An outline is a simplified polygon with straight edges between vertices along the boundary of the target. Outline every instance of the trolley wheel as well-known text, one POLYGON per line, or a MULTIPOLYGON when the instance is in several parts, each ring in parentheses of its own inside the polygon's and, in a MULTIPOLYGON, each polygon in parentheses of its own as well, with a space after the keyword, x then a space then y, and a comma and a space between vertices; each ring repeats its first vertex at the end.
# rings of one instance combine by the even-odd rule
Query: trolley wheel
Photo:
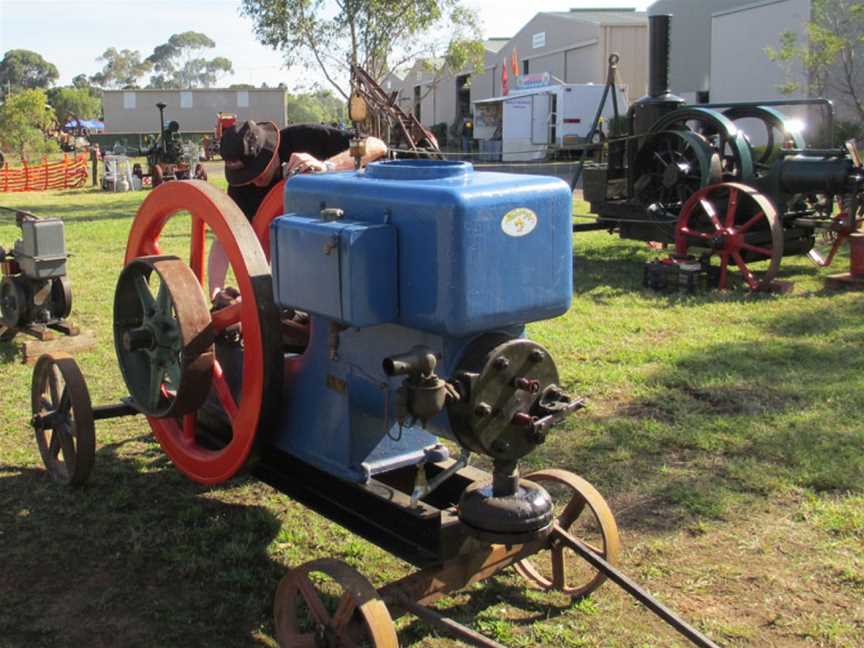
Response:
POLYGON ((38 447, 48 473, 56 482, 73 487, 84 484, 91 473, 95 457, 95 432, 91 401, 85 380, 73 358, 63 352, 41 355, 34 368, 31 387, 31 400, 32 422, 38 447))
POLYGON ((148 417, 148 421, 159 443, 178 469, 192 479, 205 484, 222 483, 246 466, 259 432, 272 429, 281 393, 283 358, 280 348, 280 329, 278 312, 273 301, 272 283, 269 266, 252 229, 241 210, 225 193, 205 182, 190 180, 167 183, 150 192, 141 205, 133 222, 127 245, 125 261, 130 264, 136 257, 160 254, 159 238, 166 221, 179 212, 191 213, 190 267, 202 287, 207 285, 205 273, 207 227, 226 252, 239 295, 229 306, 212 312, 207 334, 217 339, 217 357, 212 366, 212 391, 207 403, 198 411, 185 414, 181 419, 148 417), (230 350, 237 365, 223 371, 218 338, 228 329, 238 329, 241 337, 230 350))
POLYGON ((757 291, 769 288, 778 271, 783 254, 784 240, 782 225, 775 208, 768 198, 752 187, 738 183, 721 183, 703 189, 695 193, 683 206, 676 225, 676 252, 680 256, 691 254, 691 248, 706 249, 720 258, 719 289, 727 289, 730 266, 738 269, 751 290, 757 291), (749 268, 748 263, 768 260, 768 267, 759 277, 749 268))
MULTIPOLYGON (((525 479, 535 482, 550 490, 558 511, 557 522, 565 532, 574 529, 572 533, 579 536, 599 555, 613 565, 619 563, 621 549, 619 533, 614 516, 603 497, 588 481, 568 471, 557 469, 547 469, 526 475, 525 479)), ((568 562, 562 546, 554 545, 550 550, 541 552, 544 557, 543 566, 538 568, 536 559, 525 559, 516 563, 515 568, 520 575, 546 591, 559 591, 568 595, 575 601, 586 597, 598 588, 606 579, 605 575, 579 559, 579 569, 570 569, 568 574, 568 562)))
POLYGON ((117 282, 114 304, 114 338, 117 357, 125 382, 136 405, 144 415, 156 417, 180 416, 194 412, 203 404, 210 390, 214 358, 212 342, 193 351, 189 345, 201 339, 211 320, 200 284, 191 269, 181 260, 173 256, 155 257, 135 258, 125 266, 117 282))
POLYGON ((208 179, 208 175, 206 169, 202 163, 196 163, 194 170, 194 179, 198 180, 207 181, 208 179))
POLYGON ((151 185, 154 189, 160 185, 164 182, 164 173, 162 167, 157 164, 150 169, 151 181, 151 185))
POLYGON ((258 208, 252 222, 253 229, 261 245, 265 255, 269 262, 270 258, 270 225, 274 219, 284 214, 283 199, 284 194, 285 182, 280 182, 271 188, 258 208))
POLYGON ((361 646, 376 648, 398 648, 398 640, 393 622, 386 605, 370 582, 358 572, 341 561, 326 558, 310 561, 289 571, 279 583, 274 600, 274 618, 277 640, 281 648, 318 647, 325 646, 329 648, 361 646))

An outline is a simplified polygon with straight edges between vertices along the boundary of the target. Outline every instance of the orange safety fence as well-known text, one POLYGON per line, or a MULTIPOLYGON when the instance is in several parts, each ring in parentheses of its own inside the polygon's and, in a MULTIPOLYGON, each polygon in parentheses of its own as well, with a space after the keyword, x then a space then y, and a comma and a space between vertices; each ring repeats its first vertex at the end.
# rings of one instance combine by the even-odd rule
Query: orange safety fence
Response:
POLYGON ((47 158, 36 164, 24 162, 21 167, 11 168, 7 162, 0 167, 0 192, 12 192, 35 191, 54 189, 78 188, 85 185, 87 178, 87 169, 88 159, 86 154, 81 154, 71 157, 67 153, 61 161, 49 162, 47 158))

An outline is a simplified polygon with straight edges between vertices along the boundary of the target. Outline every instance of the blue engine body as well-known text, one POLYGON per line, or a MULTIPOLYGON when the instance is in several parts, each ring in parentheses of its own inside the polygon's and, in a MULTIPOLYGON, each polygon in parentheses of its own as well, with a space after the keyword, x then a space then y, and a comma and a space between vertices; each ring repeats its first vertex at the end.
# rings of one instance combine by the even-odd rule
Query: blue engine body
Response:
POLYGON ((370 164, 365 172, 296 176, 285 183, 285 214, 271 225, 271 257, 276 304, 311 313, 312 333, 306 353, 289 358, 280 428, 272 440, 277 447, 340 478, 363 482, 378 472, 447 456, 436 436, 451 437, 446 413, 439 414, 425 427, 399 427, 393 405, 400 380, 385 376, 382 360, 422 344, 439 354, 438 375, 448 379, 467 345, 479 335, 497 330, 518 338, 526 322, 552 318, 568 310, 572 296, 571 190, 566 183, 551 177, 475 172, 469 163, 403 160, 370 164))

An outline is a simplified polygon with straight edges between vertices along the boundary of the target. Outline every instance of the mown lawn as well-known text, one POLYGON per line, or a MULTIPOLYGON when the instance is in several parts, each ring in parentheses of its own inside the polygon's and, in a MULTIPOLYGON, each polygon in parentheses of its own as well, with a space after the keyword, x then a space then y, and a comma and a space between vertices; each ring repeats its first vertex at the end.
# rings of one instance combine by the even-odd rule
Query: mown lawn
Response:
MULTIPOLYGON (((690 297, 658 295, 641 288, 642 265, 655 252, 600 232, 576 237, 575 298, 570 312, 557 320, 530 325, 530 333, 555 353, 566 387, 588 398, 589 404, 531 457, 529 468, 558 466, 577 472, 596 485, 617 513, 624 543, 623 568, 716 640, 726 646, 864 646, 864 336, 862 296, 824 291, 819 272, 802 259, 784 259, 781 279, 795 281, 795 292, 782 296, 712 293, 690 297)), ((97 465, 90 485, 74 493, 57 488, 45 475, 28 425, 30 369, 18 363, 15 345, 0 345, 0 646, 272 646, 271 596, 285 568, 317 557, 336 556, 358 567, 377 585, 407 573, 408 566, 248 477, 217 488, 202 488, 181 477, 164 457, 141 417, 97 423, 97 465)), ((684 643, 610 584, 574 608, 561 596, 538 593, 510 571, 439 604, 453 617, 512 646, 676 646, 684 643)), ((111 304, 131 217, 145 194, 107 195, 90 190, 0 196, 0 204, 65 218, 74 294, 74 321, 98 335, 99 349, 78 356, 95 403, 110 402, 125 394, 112 347, 111 304)), ((404 646, 447 646, 455 644, 408 617, 400 622, 400 640, 404 646)), ((180 218, 163 238, 168 250, 183 251, 187 228, 180 218)), ((11 245, 18 231, 0 215, 0 245, 11 245)))

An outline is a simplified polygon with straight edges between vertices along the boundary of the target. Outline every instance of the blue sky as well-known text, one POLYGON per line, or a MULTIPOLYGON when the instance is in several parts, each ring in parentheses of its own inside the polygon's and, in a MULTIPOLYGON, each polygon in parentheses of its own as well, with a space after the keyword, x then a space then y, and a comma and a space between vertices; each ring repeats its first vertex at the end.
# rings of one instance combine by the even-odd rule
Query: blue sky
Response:
MULTIPOLYGON (((146 57, 156 45, 163 43, 174 33, 190 30, 203 32, 217 43, 209 56, 227 56, 234 64, 235 74, 223 82, 278 85, 282 81, 290 88, 300 85, 309 85, 322 79, 316 70, 284 69, 280 55, 257 42, 253 34, 251 22, 239 15, 240 0, 0 0, 0 53, 10 49, 22 48, 37 51, 58 67, 61 83, 67 83, 78 73, 94 74, 102 67, 94 60, 108 47, 138 50, 146 57)), ((636 7, 644 10, 650 0, 623 1, 605 0, 533 0, 527 3, 522 0, 465 0, 466 4, 478 10, 487 36, 511 36, 538 11, 564 11, 571 7, 636 7)))

